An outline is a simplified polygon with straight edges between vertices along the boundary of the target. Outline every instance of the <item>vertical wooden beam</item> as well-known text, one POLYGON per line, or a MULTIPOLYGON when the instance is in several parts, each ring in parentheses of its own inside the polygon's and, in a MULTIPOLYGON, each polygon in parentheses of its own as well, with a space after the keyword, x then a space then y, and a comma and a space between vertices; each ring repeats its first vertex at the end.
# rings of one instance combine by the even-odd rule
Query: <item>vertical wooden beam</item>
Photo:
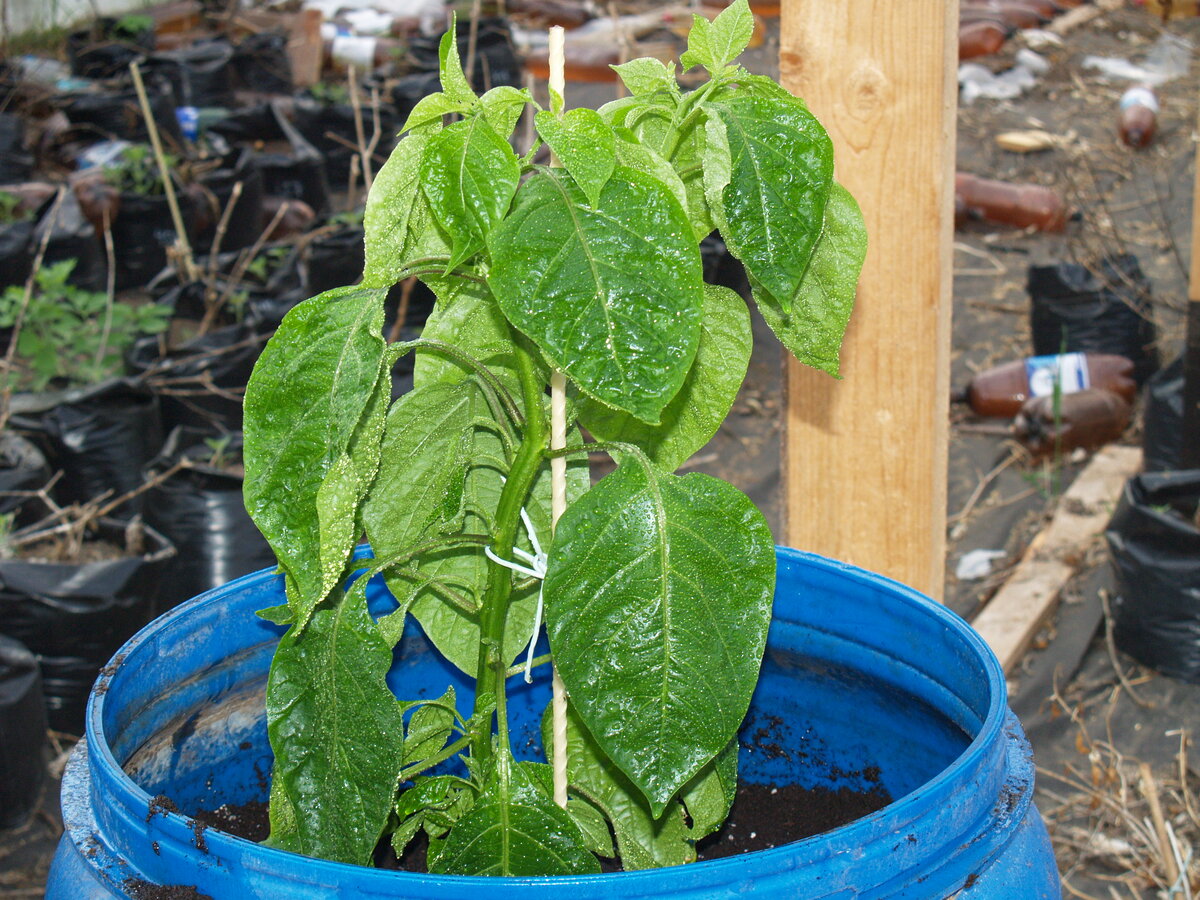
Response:
POLYGON ((783 84, 805 100, 832 135, 836 152, 836 177, 856 196, 864 212, 870 246, 842 356, 841 382, 789 361, 784 460, 787 542, 885 574, 940 598, 944 569, 955 129, 956 119, 957 0, 907 0, 903 3, 880 3, 875 0, 783 0, 780 64, 783 84))
MULTIPOLYGON (((1180 443, 1181 453, 1177 463, 1179 469, 1200 468, 1200 150, 1197 150, 1194 166, 1195 178, 1193 193, 1191 254, 1185 346, 1183 353, 1184 378, 1182 432, 1180 443)), ((1198 127, 1200 127, 1200 114, 1198 114, 1198 127)))

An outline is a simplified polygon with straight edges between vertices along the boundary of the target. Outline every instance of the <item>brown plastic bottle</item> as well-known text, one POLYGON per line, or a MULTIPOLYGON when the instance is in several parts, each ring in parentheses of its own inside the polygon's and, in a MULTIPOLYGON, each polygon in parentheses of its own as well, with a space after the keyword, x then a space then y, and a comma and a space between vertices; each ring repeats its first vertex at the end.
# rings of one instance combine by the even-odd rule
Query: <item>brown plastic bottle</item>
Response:
POLYGON ((1145 86, 1136 86, 1128 89, 1120 99, 1118 129, 1123 142, 1132 148, 1143 148, 1151 142, 1155 133, 1159 108, 1158 100, 1153 90, 1145 86))
POLYGON ((1047 21, 1047 17, 1042 14, 1039 9, 1016 0, 972 0, 960 6, 960 22, 969 22, 994 17, 1005 24, 1019 29, 1036 27, 1047 21))
POLYGON ((974 376, 965 387, 952 396, 955 401, 966 402, 974 413, 981 416, 1010 417, 1017 415, 1029 400, 1053 395, 1055 379, 1061 383, 1063 396, 1089 389, 1102 389, 1115 393, 1128 402, 1133 402, 1137 387, 1133 377, 1134 365, 1132 361, 1120 355, 1088 353, 1071 353, 1016 360, 988 369, 974 376))
POLYGON ((1060 194, 1052 188, 1034 184, 1023 185, 981 178, 965 173, 957 173, 956 178, 956 225, 961 225, 973 218, 1020 228, 1033 227, 1041 231, 1060 232, 1065 229, 1067 218, 1067 207, 1060 194))
POLYGON ((1131 406, 1123 397, 1110 391, 1095 388, 1061 396, 1057 409, 1054 396, 1044 396, 1031 399, 1022 407, 1013 424, 1013 435, 1038 459, 1081 448, 1093 449, 1121 438, 1131 418, 1131 406))
POLYGON ((990 54, 999 50, 1013 29, 997 22, 987 19, 963 23, 958 32, 960 61, 990 54))

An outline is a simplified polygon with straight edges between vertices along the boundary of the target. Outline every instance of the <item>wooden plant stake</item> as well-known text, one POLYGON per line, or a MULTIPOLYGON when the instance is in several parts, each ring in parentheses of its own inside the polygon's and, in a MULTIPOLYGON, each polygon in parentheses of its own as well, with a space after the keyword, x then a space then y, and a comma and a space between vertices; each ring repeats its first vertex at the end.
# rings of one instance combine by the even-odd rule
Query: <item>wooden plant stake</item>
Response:
POLYGON ((185 279, 189 282, 197 281, 199 277, 175 193, 170 170, 166 161, 156 123, 153 116, 138 63, 130 62, 130 69, 146 126, 164 187, 164 191, 175 227, 183 265, 185 279))
MULTIPOLYGON (((556 667, 553 667, 553 696, 552 705, 554 800, 561 808, 567 805, 567 777, 568 765, 566 692, 556 667)), ((566 396, 564 375, 556 370, 551 375, 551 430, 550 447, 552 451, 566 449, 566 396)), ((564 58, 565 30, 560 26, 553 26, 549 32, 549 89, 563 97, 565 89, 565 62, 564 58)), ((552 493, 551 502, 552 532, 566 507, 566 459, 563 455, 551 458, 552 493)))

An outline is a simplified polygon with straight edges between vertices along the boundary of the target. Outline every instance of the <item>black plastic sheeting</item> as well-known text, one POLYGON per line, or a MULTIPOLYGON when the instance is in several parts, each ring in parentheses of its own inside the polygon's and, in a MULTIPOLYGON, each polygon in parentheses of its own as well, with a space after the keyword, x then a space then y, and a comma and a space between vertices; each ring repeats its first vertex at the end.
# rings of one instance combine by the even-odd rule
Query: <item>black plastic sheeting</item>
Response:
POLYGON ((1178 469, 1182 451, 1184 401, 1183 397, 1185 380, 1182 355, 1155 374, 1148 382, 1145 395, 1143 432, 1144 472, 1154 472, 1178 469))
POLYGON ((0 111, 0 185, 18 183, 27 180, 33 168, 33 157, 25 149, 25 127, 23 118, 17 114, 0 111))
MULTIPOLYGON (((322 103, 310 97, 298 97, 294 107, 295 125, 302 135, 325 159, 327 177, 332 185, 340 189, 347 184, 353 158, 357 156, 357 131, 353 106, 348 103, 322 103)), ((388 157, 395 143, 395 135, 402 122, 398 121, 390 109, 382 107, 380 111, 381 136, 373 157, 373 171, 378 171, 388 157)), ((373 127, 372 113, 366 100, 369 94, 365 86, 361 92, 364 99, 362 115, 365 140, 370 140, 373 127)), ((361 168, 358 177, 358 185, 362 184, 361 168)))
POLYGON ((39 243, 46 228, 53 226, 47 245, 43 266, 49 266, 72 258, 76 262, 68 279, 69 283, 86 290, 99 292, 105 290, 107 279, 107 263, 93 226, 84 215, 73 191, 65 194, 52 223, 49 214, 54 200, 48 201, 41 214, 34 236, 34 244, 39 243))
POLYGON ((1142 474, 1129 480, 1106 533, 1117 580, 1118 595, 1114 605, 1114 636, 1117 646, 1140 662, 1170 677, 1200 684, 1200 532, 1195 519, 1200 498, 1200 469, 1142 474))
POLYGON ((37 806, 46 773, 44 750, 46 735, 46 720, 41 677, 36 657, 16 639, 0 634, 0 828, 12 828, 23 824, 37 806))
MULTIPOLYGON (((147 196, 122 193, 116 218, 112 225, 112 234, 116 263, 116 289, 123 290, 148 284, 168 263, 167 249, 176 243, 177 237, 174 221, 165 195, 147 196)), ((193 196, 177 191, 177 202, 189 240, 193 240, 198 206, 193 196)))
POLYGON ((362 280, 365 259, 364 232, 362 228, 350 226, 324 234, 311 240, 302 255, 306 289, 311 297, 333 288, 356 284, 362 280))
MULTIPOLYGON (((23 642, 39 659, 50 728, 73 734, 82 734, 86 701, 92 685, 103 666, 127 639, 152 619, 156 589, 174 549, 158 531, 142 526, 146 547, 140 554, 80 563, 56 563, 22 559, 0 559, 0 618, 6 634, 23 642)), ((99 525, 98 536, 120 547, 125 546, 126 523, 107 519, 99 525)))
POLYGON ((127 354, 127 365, 131 372, 141 376, 160 399, 163 427, 167 432, 180 425, 227 431, 240 430, 242 419, 242 395, 254 365, 269 335, 254 322, 248 321, 216 329, 165 351, 154 336, 138 339, 127 354))
MULTIPOLYGON (((513 45, 511 31, 505 19, 497 17, 484 17, 479 19, 476 38, 476 59, 472 79, 474 89, 480 93, 500 85, 520 86, 523 82, 523 70, 513 45)), ((409 55, 416 69, 436 73, 439 64, 438 49, 441 37, 415 37, 409 46, 409 55)), ((470 30, 463 24, 457 32, 458 50, 465 67, 470 41, 470 30)))
MULTIPOLYGON (((91 500, 110 490, 114 498, 137 488, 142 484, 142 469, 161 449, 163 435, 157 397, 145 386, 128 379, 111 379, 98 385, 51 394, 16 396, 13 402, 13 424, 41 439, 51 468, 64 472, 54 489, 55 498, 63 505, 91 500)), ((143 500, 140 495, 119 506, 117 516, 131 516, 141 510, 143 500)))
MULTIPOLYGON (((147 142, 149 138, 135 88, 123 81, 112 85, 103 93, 82 92, 63 96, 57 102, 72 125, 78 130, 86 131, 96 139, 121 139, 133 142, 147 142)), ((175 98, 169 82, 159 78, 146 78, 145 86, 152 114, 168 152, 178 152, 183 145, 183 138, 175 111, 175 98)))
POLYGON ((13 285, 23 285, 27 279, 31 269, 33 252, 33 237, 37 224, 34 218, 29 219, 0 227, 0 289, 13 285))
POLYGON ((130 63, 140 59, 155 49, 155 36, 153 27, 132 37, 132 40, 118 40, 111 36, 117 19, 109 17, 100 17, 91 26, 68 33, 66 47, 72 75, 95 79, 105 79, 127 74, 130 63))
POLYGON ((235 470, 213 467, 212 448, 205 443, 208 432, 180 427, 171 433, 160 456, 147 467, 147 477, 165 470, 182 458, 193 463, 150 490, 146 507, 147 522, 167 537, 179 552, 168 564, 157 603, 160 613, 195 595, 262 568, 276 565, 274 554, 245 510, 242 492, 243 478, 240 470, 242 439, 241 433, 230 434, 224 452, 240 467, 235 470))
POLYGON ((211 40, 201 41, 179 49, 156 53, 147 60, 144 66, 147 72, 162 76, 171 86, 177 106, 208 107, 231 107, 235 105, 234 85, 233 48, 227 38, 216 38, 211 40))
POLYGON ((254 244, 261 232, 260 223, 264 193, 264 180, 254 152, 247 148, 229 154, 224 158, 220 167, 205 174, 200 180, 208 207, 208 225, 197 236, 197 247, 204 249, 210 248, 221 218, 225 212, 237 183, 242 183, 241 193, 229 216, 226 229, 220 241, 219 251, 235 251, 254 244))
POLYGON ((10 430, 0 431, 0 514, 11 513, 23 506, 34 506, 26 502, 26 497, 8 496, 9 492, 33 491, 42 488, 49 480, 51 473, 44 454, 30 441, 10 430))
POLYGON ((1125 254, 1103 260, 1094 268, 1072 263, 1029 267, 1027 286, 1032 301, 1031 322, 1034 355, 1048 355, 1063 352, 1092 352, 1122 355, 1134 361, 1134 377, 1141 386, 1159 366, 1155 327, 1152 318, 1150 285, 1133 254, 1125 254))
POLYGON ((249 35, 235 47, 233 61, 235 77, 240 87, 257 92, 275 94, 291 94, 293 90, 293 76, 287 51, 287 36, 283 32, 268 31, 249 35))
POLYGON ((267 195, 286 199, 303 201, 321 218, 328 216, 331 209, 330 190, 324 158, 285 117, 275 106, 271 110, 278 132, 291 146, 291 153, 262 152, 257 156, 264 180, 264 189, 267 195))

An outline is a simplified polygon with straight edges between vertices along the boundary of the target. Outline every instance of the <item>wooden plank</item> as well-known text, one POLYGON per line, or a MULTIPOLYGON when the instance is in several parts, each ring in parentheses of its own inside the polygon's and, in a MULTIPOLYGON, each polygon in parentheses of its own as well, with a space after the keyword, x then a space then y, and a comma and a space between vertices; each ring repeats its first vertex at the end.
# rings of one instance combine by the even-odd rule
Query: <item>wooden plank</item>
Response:
POLYGON ((1009 672, 1020 660, 1039 629, 1055 608, 1059 594, 1082 560, 1089 545, 1107 525, 1127 480, 1140 469, 1142 456, 1139 448, 1111 445, 1097 453, 1061 499, 1050 523, 1032 541, 1012 575, 971 623, 997 654, 1005 671, 1009 672))
POLYGON ((1191 254, 1188 296, 1189 300, 1183 361, 1184 380, 1179 469, 1200 468, 1200 151, 1197 151, 1194 164, 1195 179, 1193 191, 1191 254))
POLYGON ((780 62, 783 84, 807 102, 834 138, 837 177, 858 199, 868 227, 870 247, 842 356, 842 381, 789 361, 784 451, 786 542, 885 574, 939 598, 943 589, 948 418, 957 38, 957 0, 909 0, 903 3, 879 3, 874 0, 784 0, 780 62))

